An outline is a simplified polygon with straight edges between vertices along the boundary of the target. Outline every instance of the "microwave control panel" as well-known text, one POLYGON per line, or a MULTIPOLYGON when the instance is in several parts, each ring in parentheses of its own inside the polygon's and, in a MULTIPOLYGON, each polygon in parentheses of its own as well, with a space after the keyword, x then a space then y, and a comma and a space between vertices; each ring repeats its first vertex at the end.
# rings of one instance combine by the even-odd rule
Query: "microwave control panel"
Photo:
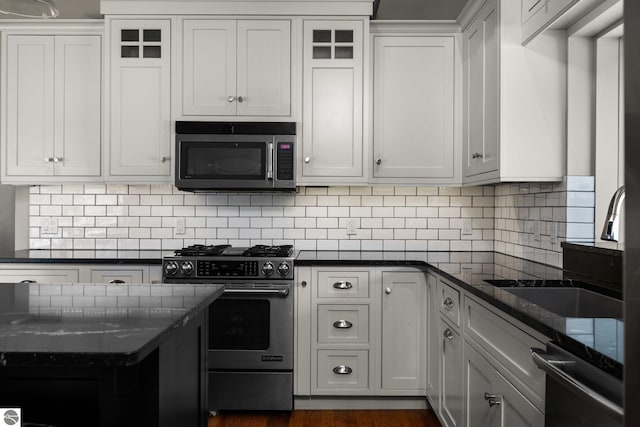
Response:
POLYGON ((293 180, 294 178, 294 161, 293 144, 289 142, 278 142, 277 145, 277 179, 282 181, 293 180))

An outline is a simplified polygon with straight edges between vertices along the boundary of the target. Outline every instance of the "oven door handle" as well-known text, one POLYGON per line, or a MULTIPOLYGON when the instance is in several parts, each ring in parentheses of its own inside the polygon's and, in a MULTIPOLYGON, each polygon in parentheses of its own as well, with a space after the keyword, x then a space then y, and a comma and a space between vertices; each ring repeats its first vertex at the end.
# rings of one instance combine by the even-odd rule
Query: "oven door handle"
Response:
POLYGON ((233 288, 231 289, 225 289, 223 294, 231 294, 254 295, 269 295, 288 296, 289 292, 289 289, 252 289, 254 288, 242 289, 233 288))
POLYGON ((532 358, 535 364, 549 375, 555 380, 561 383, 577 393, 588 398, 606 410, 611 416, 620 421, 623 420, 624 411, 622 407, 613 402, 588 386, 579 381, 558 367, 564 365, 572 363, 571 361, 556 360, 546 357, 544 350, 535 348, 531 349, 532 358))

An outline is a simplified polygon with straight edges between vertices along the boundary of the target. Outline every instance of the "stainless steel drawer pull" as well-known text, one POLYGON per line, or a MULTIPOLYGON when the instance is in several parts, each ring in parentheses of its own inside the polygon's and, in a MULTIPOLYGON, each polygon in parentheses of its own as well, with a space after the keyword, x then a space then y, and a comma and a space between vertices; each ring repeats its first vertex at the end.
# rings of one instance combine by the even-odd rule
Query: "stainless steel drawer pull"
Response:
POLYGON ((443 333, 444 338, 449 339, 447 340, 452 340, 454 339, 454 335, 450 328, 447 328, 443 333))
POLYGON ((346 281, 338 281, 333 284, 333 288, 342 290, 351 289, 353 286, 350 282, 346 281))
POLYGON ((352 327, 353 326, 352 322, 351 322, 347 320, 338 320, 333 323, 334 328, 341 329, 348 329, 352 327))
POLYGON ((230 294, 251 295, 271 295, 286 296, 290 293, 288 289, 260 289, 249 288, 245 289, 225 289, 223 294, 230 294))
POLYGON ((618 405, 573 377, 560 368, 560 366, 573 363, 569 361, 555 360, 546 357, 543 349, 532 348, 531 351, 533 362, 548 375, 570 389, 586 397, 592 402, 598 405, 607 411, 614 419, 622 421, 624 413, 623 408, 618 405))
POLYGON ((30 279, 26 279, 19 282, 20 283, 37 283, 37 281, 30 279))
POLYGON ((500 396, 486 392, 484 394, 484 398, 488 403, 490 407, 498 406, 502 403, 501 398, 500 396))
POLYGON ((348 375, 352 373, 354 371, 349 366, 341 365, 340 365, 333 368, 333 372, 338 375, 348 375))
POLYGON ((107 282, 110 284, 122 284, 127 283, 123 280, 119 279, 114 279, 107 282))
POLYGON ((444 307, 448 310, 452 310, 454 303, 452 299, 453 298, 448 297, 447 296, 443 302, 444 307))

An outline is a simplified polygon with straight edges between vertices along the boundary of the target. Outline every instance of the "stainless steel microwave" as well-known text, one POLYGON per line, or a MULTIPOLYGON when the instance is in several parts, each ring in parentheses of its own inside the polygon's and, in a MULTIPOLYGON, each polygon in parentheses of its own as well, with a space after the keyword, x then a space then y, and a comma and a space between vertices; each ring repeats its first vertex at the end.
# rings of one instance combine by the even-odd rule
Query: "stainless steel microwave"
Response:
POLYGON ((175 184, 178 189, 194 192, 202 192, 220 190, 291 191, 295 190, 295 159, 296 125, 291 122, 204 122, 176 121, 176 163, 175 184))

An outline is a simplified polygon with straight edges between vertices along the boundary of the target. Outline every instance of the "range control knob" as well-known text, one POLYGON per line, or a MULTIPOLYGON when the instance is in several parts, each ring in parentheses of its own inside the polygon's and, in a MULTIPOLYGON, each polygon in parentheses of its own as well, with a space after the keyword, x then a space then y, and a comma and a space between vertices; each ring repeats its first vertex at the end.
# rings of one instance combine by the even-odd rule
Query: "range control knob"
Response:
POLYGON ((269 277, 274 274, 274 267, 272 263, 271 262, 267 262, 263 265, 262 270, 262 272, 264 276, 269 277))
POLYGON ((290 270, 290 266, 285 262, 282 262, 278 267, 278 269, 277 270, 280 276, 285 277, 289 274, 290 270))
POLYGON ((173 276, 177 273, 178 269, 178 263, 174 261, 170 261, 165 264, 164 270, 166 275, 169 276, 173 276))
POLYGON ((186 276, 190 276, 193 272, 193 263, 189 261, 185 261, 181 263, 180 268, 181 272, 186 276))

